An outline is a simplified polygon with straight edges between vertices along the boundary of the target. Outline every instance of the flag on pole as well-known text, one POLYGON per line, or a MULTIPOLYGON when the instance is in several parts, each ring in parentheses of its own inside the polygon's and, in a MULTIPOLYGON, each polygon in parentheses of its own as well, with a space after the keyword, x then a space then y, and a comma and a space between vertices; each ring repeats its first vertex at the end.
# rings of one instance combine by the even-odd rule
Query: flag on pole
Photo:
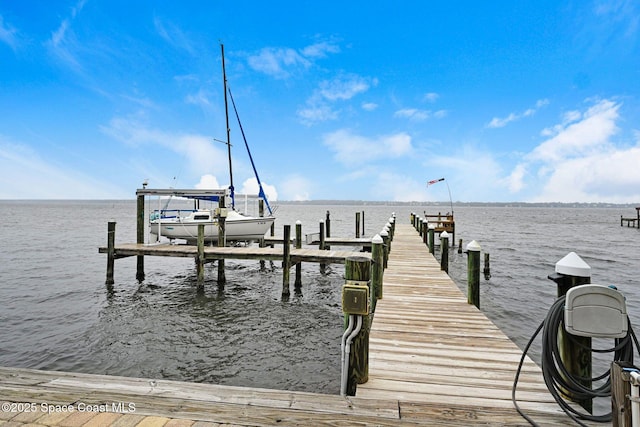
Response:
POLYGON ((431 185, 445 180, 445 178, 439 178, 441 179, 437 179, 429 181, 428 180, 427 187, 431 185))

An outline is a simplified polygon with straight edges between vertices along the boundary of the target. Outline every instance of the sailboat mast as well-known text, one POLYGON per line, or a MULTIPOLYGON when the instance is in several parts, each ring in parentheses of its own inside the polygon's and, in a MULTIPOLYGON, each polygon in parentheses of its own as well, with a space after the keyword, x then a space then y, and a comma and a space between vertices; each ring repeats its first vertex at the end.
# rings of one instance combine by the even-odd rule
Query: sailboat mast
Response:
POLYGON ((235 201, 233 180, 232 163, 231 154, 230 131, 228 108, 227 91, 227 82, 225 65, 224 52, 224 45, 221 43, 222 66, 223 78, 224 98, 225 108, 226 128, 227 138, 228 156, 228 160, 230 181, 231 205, 232 209, 235 208, 235 201))

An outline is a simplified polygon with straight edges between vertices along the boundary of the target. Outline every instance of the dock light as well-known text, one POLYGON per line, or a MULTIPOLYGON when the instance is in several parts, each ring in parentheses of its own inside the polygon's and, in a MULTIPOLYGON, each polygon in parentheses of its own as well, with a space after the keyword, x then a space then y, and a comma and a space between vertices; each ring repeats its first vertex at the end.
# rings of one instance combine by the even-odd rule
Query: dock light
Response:
POLYGON ((347 281, 342 290, 342 304, 343 312, 347 314, 360 315, 368 315, 370 310, 370 302, 368 281, 357 281, 347 280, 347 281))

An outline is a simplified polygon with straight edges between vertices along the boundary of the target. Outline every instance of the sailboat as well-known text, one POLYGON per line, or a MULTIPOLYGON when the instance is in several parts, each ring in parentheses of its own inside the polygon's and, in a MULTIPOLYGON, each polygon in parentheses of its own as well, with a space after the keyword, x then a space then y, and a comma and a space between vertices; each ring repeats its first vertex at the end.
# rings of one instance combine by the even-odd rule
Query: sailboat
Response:
MULTIPOLYGON (((224 46, 221 44, 223 82, 226 120, 228 157, 230 184, 229 189, 213 190, 158 190, 155 194, 196 200, 198 207, 200 201, 219 201, 219 197, 230 198, 231 204, 230 208, 203 209, 198 208, 186 212, 182 210, 168 210, 167 206, 152 213, 149 220, 150 232, 156 236, 159 241, 161 235, 171 240, 178 239, 186 240, 188 244, 196 244, 199 224, 204 224, 204 233, 205 243, 218 242, 219 230, 219 219, 224 218, 225 230, 224 234, 226 242, 248 242, 261 239, 270 228, 276 219, 273 214, 260 180, 243 130, 231 91, 227 87, 227 82, 224 57, 224 46), (236 210, 232 168, 230 134, 227 93, 229 93, 238 122, 259 188, 258 197, 262 199, 268 210, 270 216, 249 216, 236 210)), ((145 194, 152 194, 152 190, 148 190, 145 194)))

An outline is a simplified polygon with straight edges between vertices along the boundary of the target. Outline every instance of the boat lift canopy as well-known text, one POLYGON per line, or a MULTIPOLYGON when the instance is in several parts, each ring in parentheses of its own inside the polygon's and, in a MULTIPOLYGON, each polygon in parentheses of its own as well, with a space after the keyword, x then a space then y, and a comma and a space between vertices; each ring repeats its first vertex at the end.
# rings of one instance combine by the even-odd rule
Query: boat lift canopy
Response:
POLYGON ((135 190, 137 196, 143 195, 146 196, 167 196, 180 197, 192 199, 215 201, 218 201, 220 196, 226 196, 230 193, 228 189, 157 189, 144 188, 135 190))

